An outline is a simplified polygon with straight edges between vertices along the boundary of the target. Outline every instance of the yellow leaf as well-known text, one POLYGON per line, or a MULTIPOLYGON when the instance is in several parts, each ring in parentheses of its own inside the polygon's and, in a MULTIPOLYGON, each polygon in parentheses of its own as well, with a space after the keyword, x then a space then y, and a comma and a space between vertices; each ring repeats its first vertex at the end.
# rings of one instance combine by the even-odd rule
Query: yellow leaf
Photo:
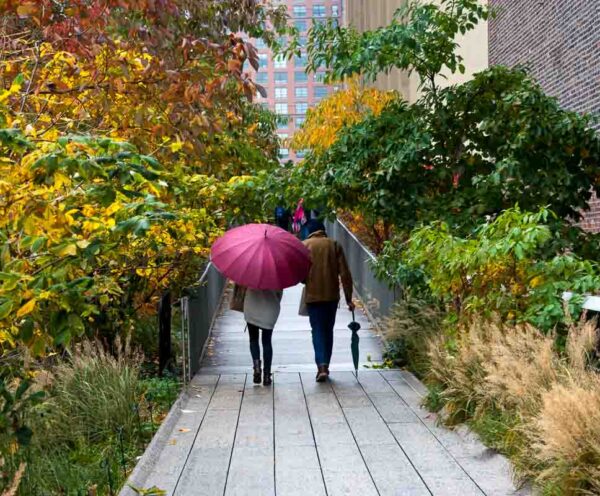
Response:
POLYGON ((81 241, 77 241, 76 245, 81 249, 83 249, 87 248, 90 244, 90 242, 86 240, 79 240, 81 241))
POLYGON ((170 148, 173 153, 175 153, 179 151, 183 148, 184 143, 180 141, 176 141, 170 145, 170 148))
POLYGON ((30 300, 18 310, 17 315, 18 318, 22 317, 30 313, 35 309, 36 304, 36 300, 37 299, 33 298, 30 300))
POLYGON ((73 256, 77 255, 77 246, 74 244, 69 244, 60 250, 58 254, 60 256, 73 256))

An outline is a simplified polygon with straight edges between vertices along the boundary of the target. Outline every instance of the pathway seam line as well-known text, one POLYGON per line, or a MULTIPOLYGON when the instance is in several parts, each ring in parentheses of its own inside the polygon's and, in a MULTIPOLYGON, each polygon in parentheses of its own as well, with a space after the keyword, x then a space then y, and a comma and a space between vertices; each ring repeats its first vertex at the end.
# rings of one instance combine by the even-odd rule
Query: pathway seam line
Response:
POLYGON ((246 386, 247 382, 248 374, 245 374, 244 379, 242 394, 240 401, 234 434, 232 442, 231 450, 226 475, 225 483, 223 491, 223 496, 225 496, 229 479, 231 465, 235 448, 235 444, 237 436, 242 407, 245 394, 246 386))
POLYGON ((349 422, 348 421, 345 410, 342 406, 338 396, 332 383, 330 385, 331 389, 338 405, 339 406, 345 421, 349 429, 359 453, 375 489, 378 495, 381 495, 380 491, 374 479, 370 469, 365 459, 362 451, 360 446, 357 441, 355 435, 349 422))
POLYGON ((328 496, 329 492, 325 479, 322 466, 321 459, 316 441, 310 410, 309 409, 303 382, 302 377, 302 373, 298 372, 298 374, 303 395, 304 401, 305 406, 311 429, 312 436, 315 450, 317 457, 322 478, 324 488, 326 496, 328 496))
MULTIPOLYGON (((436 440, 440 445, 445 452, 451 457, 460 468, 482 493, 482 495, 487 496, 486 493, 463 466, 459 461, 448 449, 442 442, 438 437, 429 427, 411 406, 393 387, 383 374, 379 370, 378 373, 391 388, 392 390, 409 409, 415 414, 419 421, 430 433, 436 440)), ((404 378, 401 378, 402 381, 421 396, 423 396, 414 389, 404 378)))
POLYGON ((209 401, 205 409, 198 427, 195 434, 192 442, 189 449, 185 460, 183 464, 175 485, 173 489, 173 495, 175 495, 183 474, 187 465, 198 436, 208 411, 211 404, 221 378, 221 375, 218 375, 216 383, 215 383, 209 399, 209 401))

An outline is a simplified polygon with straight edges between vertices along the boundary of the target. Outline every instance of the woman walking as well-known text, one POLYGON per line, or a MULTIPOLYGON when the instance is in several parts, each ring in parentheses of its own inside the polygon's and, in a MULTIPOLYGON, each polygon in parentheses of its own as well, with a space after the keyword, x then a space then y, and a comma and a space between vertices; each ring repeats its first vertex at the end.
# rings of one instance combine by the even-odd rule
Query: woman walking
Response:
POLYGON ((253 361, 253 382, 260 385, 262 376, 262 383, 266 386, 271 385, 272 381, 271 376, 271 367, 273 354, 272 341, 272 333, 280 313, 280 304, 283 292, 279 290, 267 290, 247 289, 244 300, 244 316, 247 323, 250 341, 250 350, 253 361), (264 368, 261 372, 261 357, 259 339, 259 335, 262 330, 262 336, 263 360, 264 368))

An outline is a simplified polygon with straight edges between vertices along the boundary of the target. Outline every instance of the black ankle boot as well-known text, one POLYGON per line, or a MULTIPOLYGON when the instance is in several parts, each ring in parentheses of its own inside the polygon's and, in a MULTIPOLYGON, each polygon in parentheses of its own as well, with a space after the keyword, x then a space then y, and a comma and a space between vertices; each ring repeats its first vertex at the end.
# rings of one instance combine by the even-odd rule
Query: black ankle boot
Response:
POLYGON ((263 376, 263 384, 264 386, 268 386, 272 384, 272 378, 270 370, 268 370, 265 368, 263 376))
POLYGON ((253 360, 253 367, 254 365, 253 372, 253 380, 254 384, 260 384, 261 382, 261 377, 262 373, 261 368, 261 361, 259 360, 253 360))

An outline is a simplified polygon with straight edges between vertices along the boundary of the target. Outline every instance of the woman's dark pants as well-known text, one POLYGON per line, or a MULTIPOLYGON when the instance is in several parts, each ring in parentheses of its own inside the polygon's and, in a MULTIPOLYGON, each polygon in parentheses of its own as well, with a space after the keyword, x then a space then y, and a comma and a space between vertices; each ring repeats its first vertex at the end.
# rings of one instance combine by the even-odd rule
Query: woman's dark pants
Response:
MULTIPOLYGON (((265 372, 266 371, 270 371, 272 362, 273 352, 271 341, 273 330, 262 329, 263 362, 265 372)), ((253 360, 260 360, 259 327, 252 324, 248 323, 248 329, 250 341, 250 349, 253 360)))

